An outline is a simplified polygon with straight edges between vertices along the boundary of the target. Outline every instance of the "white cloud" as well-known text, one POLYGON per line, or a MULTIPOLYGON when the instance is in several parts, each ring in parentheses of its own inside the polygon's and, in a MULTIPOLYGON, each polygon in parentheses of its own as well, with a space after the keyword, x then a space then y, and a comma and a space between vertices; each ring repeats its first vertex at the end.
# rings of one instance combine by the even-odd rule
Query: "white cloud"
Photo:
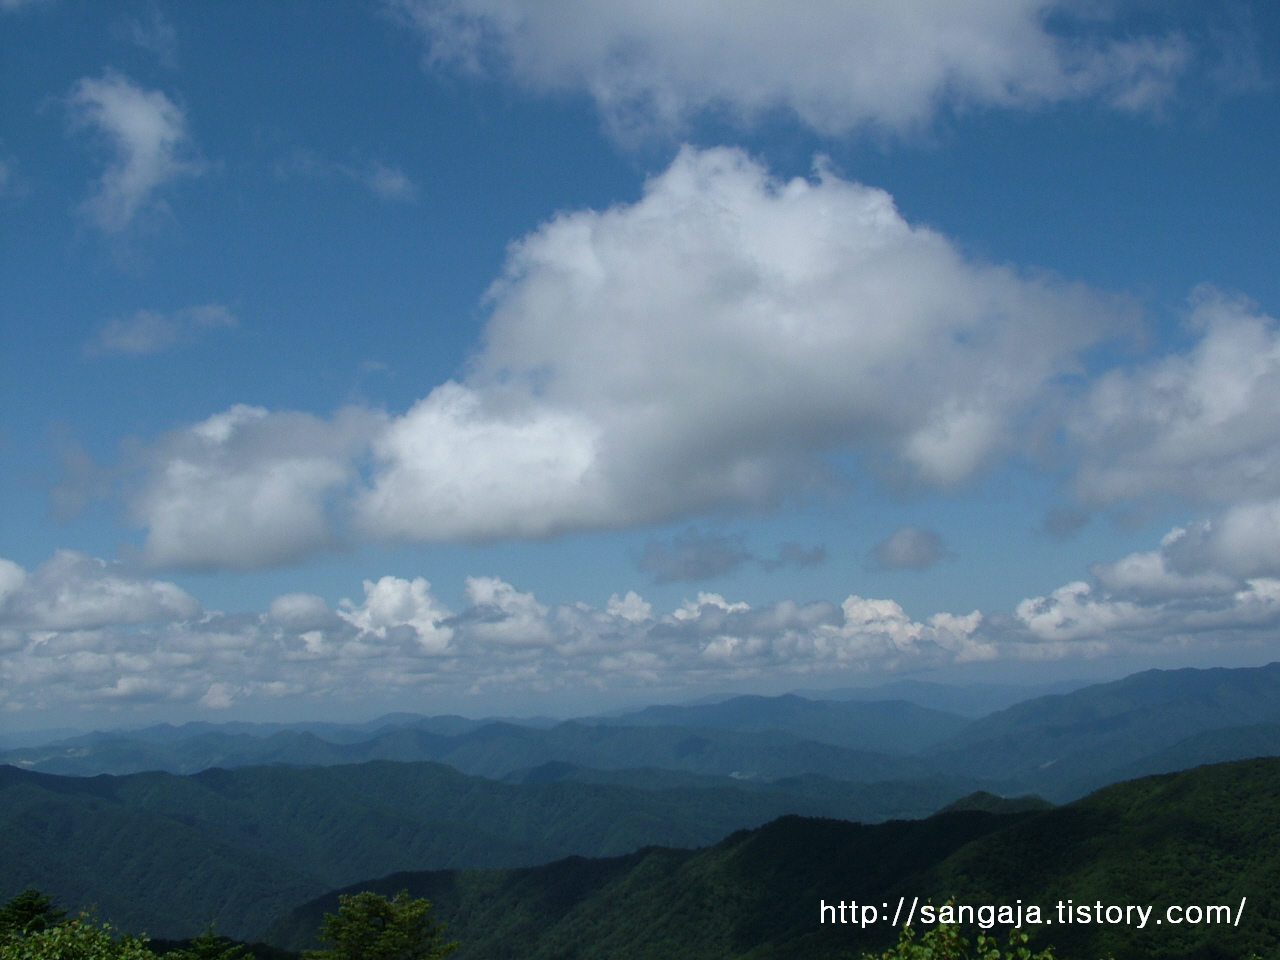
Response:
POLYGON ((385 576, 376 582, 364 581, 365 603, 358 607, 348 600, 344 600, 337 615, 363 632, 385 640, 389 631, 401 627, 411 628, 424 651, 437 654, 446 652, 454 631, 443 623, 449 616, 449 611, 438 603, 430 592, 430 583, 421 577, 410 581, 390 576, 385 576))
POLYGON ((1184 651, 1231 644, 1273 645, 1280 620, 1280 578, 1252 577, 1224 590, 1219 582, 1176 573, 1176 552, 1187 531, 1173 531, 1161 548, 1169 565, 1163 568, 1142 554, 1099 569, 1097 584, 1077 582, 1019 604, 1015 616, 939 613, 917 620, 891 599, 849 595, 842 603, 782 601, 757 607, 706 591, 663 613, 634 591, 612 596, 602 610, 582 602, 549 605, 496 576, 469 576, 462 612, 449 612, 425 579, 388 576, 365 582, 362 601, 343 600, 334 610, 320 596, 293 593, 276 597, 263 615, 202 613, 197 602, 174 585, 145 578, 82 554, 60 553, 33 574, 0 560, 0 709, 180 703, 216 710, 289 698, 310 703, 389 704, 475 694, 478 711, 498 709, 513 696, 541 695, 577 703, 589 690, 599 697, 688 694, 755 682, 776 690, 789 677, 883 675, 988 660, 1062 659, 1169 649, 1184 651))
POLYGON ((198 175, 203 167, 194 159, 184 113, 160 90, 145 90, 118 73, 109 71, 101 78, 83 78, 74 85, 68 100, 75 126, 94 129, 108 141, 114 154, 98 185, 97 192, 85 203, 88 214, 100 228, 111 233, 123 231, 143 209, 162 207, 155 195, 161 187, 180 177, 198 175))
POLYGON ((1280 496, 1280 389, 1280 334, 1273 319, 1260 313, 1247 301, 1230 299, 1209 288, 1202 288, 1193 295, 1190 327, 1201 336, 1186 354, 1170 354, 1134 370, 1115 370, 1097 379, 1069 427, 1082 456, 1075 485, 1080 498, 1092 504, 1107 504, 1170 494, 1208 503, 1259 501, 1280 496))
POLYGON ((1107 649, 1122 649, 1126 644, 1255 642, 1271 638, 1280 622, 1280 554, 1275 545, 1280 526, 1275 524, 1280 508, 1263 509, 1263 523, 1249 517, 1242 523, 1250 532, 1238 538, 1232 510, 1223 517, 1172 529, 1163 539, 1158 550, 1132 554, 1112 563, 1096 564, 1090 567, 1097 583, 1072 582, 1045 596, 1025 599, 1017 606, 1016 617, 1033 636, 1043 641, 1091 641, 1107 649))
POLYGON ((865 123, 897 131, 926 123, 941 106, 1026 107, 1096 97, 1121 110, 1156 107, 1170 95, 1192 52, 1177 34, 1105 36, 1113 3, 1092 4, 1087 18, 1072 0, 813 0, 801 4, 759 0, 388 0, 389 5, 418 29, 427 43, 427 62, 477 72, 495 67, 538 91, 579 90, 592 96, 613 131, 625 134, 641 129, 678 129, 697 114, 719 110, 747 123, 776 110, 788 111, 817 131, 839 135, 865 123), (1049 29, 1053 19, 1069 24, 1061 34, 1049 29))
POLYGON ((912 525, 906 525, 899 528, 888 538, 875 546, 872 553, 876 565, 883 569, 923 569, 931 566, 950 555, 938 533, 912 525))
POLYGON ((128 571, 118 564, 111 564, 74 551, 62 550, 30 575, 10 561, 0 559, 0 626, 42 631, 82 630, 149 622, 188 619, 200 613, 199 603, 173 583, 147 579, 128 571))
MULTIPOLYGON (((844 483, 830 456, 850 452, 891 487, 954 487, 1005 454, 1024 449, 1056 404, 1057 380, 1079 370, 1077 353, 1128 324, 1129 309, 1078 286, 968 260, 941 234, 905 222, 885 192, 850 182, 821 166, 814 178, 779 182, 741 150, 685 148, 635 204, 561 214, 512 246, 504 274, 489 292, 490 319, 466 380, 441 384, 400 416, 349 408, 330 420, 239 406, 155 442, 139 459, 145 474, 129 501, 132 518, 147 529, 145 557, 154 565, 243 568, 279 564, 343 541, 486 541, 635 526, 728 509, 773 510, 793 498, 844 483)), ((791 553, 777 561, 816 562, 820 554, 791 553)))
POLYGON ((548 620, 548 608, 538 602, 532 592, 521 592, 497 577, 467 577, 466 582, 466 594, 472 606, 467 615, 460 619, 468 637, 485 645, 500 645, 510 647, 545 646, 553 641, 554 635, 548 620))
POLYGON ((302 593, 291 593, 278 596, 273 599, 268 609, 268 618, 282 626, 301 632, 322 628, 333 624, 335 615, 323 598, 312 594, 302 593))
POLYGON ((442 539, 482 540, 504 537, 539 537, 568 528, 606 525, 610 512, 594 475, 599 429, 585 415, 537 408, 504 409, 476 390, 451 382, 439 387, 402 417, 396 419, 374 440, 373 449, 382 467, 358 505, 357 521, 363 530, 377 539, 437 540, 442 539))
POLYGON ((152 310, 140 310, 127 319, 112 319, 85 345, 84 352, 90 356, 111 353, 142 355, 158 353, 194 339, 205 331, 222 328, 234 328, 238 322, 226 307, 215 303, 182 309, 168 314, 152 310))
POLYGON ((944 486, 964 480, 1013 444, 1052 379, 1075 366, 1074 353, 1122 313, 1081 289, 965 260, 940 234, 905 223, 887 195, 820 170, 817 179, 778 183, 741 151, 685 149, 634 205, 560 215, 513 247, 504 276, 493 288, 484 348, 467 383, 440 386, 373 442, 379 466, 356 512, 360 529, 378 539, 486 539, 655 522, 725 505, 769 506, 794 493, 830 483, 824 453, 858 448, 909 482, 944 486))
POLYGON ((132 519, 148 529, 142 555, 150 565, 196 568, 250 568, 276 565, 335 543, 333 503, 354 480, 353 452, 380 422, 373 412, 351 409, 342 411, 330 422, 299 413, 270 413, 261 408, 238 405, 188 429, 175 431, 154 444, 144 455, 145 479, 130 501, 132 519))
POLYGON ((634 591, 628 591, 625 596, 621 598, 616 594, 611 595, 606 607, 606 613, 611 617, 616 617, 635 623, 642 622, 653 618, 653 606, 634 591))
MULTIPOLYGON (((17 569, 16 596, 61 597, 59 618, 8 615, 0 623, 0 704, 8 708, 178 702, 220 710, 241 702, 293 697, 366 703, 391 698, 408 689, 420 696, 442 691, 543 692, 674 690, 754 677, 917 667, 994 656, 994 648, 976 636, 982 617, 940 614, 925 622, 912 621, 896 603, 851 597, 841 606, 784 602, 756 609, 706 592, 669 614, 659 614, 635 592, 613 597, 603 611, 580 602, 551 607, 497 577, 467 578, 467 608, 452 616, 423 580, 388 576, 364 583, 364 602, 343 601, 335 611, 313 594, 277 596, 264 616, 201 614, 197 603, 172 585, 126 577, 113 566, 81 555, 60 555, 28 579, 17 569)), ((7 583, 7 567, 0 563, 0 587, 7 583)))
POLYGON ((375 162, 363 171, 357 173, 357 178, 362 182, 379 198, 388 201, 407 201, 415 199, 417 195, 417 186, 400 168, 388 166, 379 162, 375 162))

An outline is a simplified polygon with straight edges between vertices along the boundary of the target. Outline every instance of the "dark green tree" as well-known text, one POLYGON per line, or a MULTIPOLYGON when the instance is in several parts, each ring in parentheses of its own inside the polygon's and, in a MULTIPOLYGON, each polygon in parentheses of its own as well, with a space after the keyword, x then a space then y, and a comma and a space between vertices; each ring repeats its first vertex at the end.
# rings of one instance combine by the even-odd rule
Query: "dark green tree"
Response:
POLYGON ((863 960, 1056 960, 1052 946, 1034 954, 1027 945, 1029 938, 1026 932, 1011 928, 1007 944, 1003 949, 996 938, 983 934, 978 935, 976 943, 971 943, 960 931, 959 927, 951 924, 938 924, 917 940, 915 930, 909 926, 904 927, 895 946, 880 954, 866 955, 863 960))
POLYGON ((165 955, 170 960, 244 960, 245 946, 232 942, 229 938, 216 934, 213 923, 209 923, 204 932, 191 940, 189 946, 165 955))
POLYGON ((16 896, 0 906, 0 934, 15 933, 23 936, 39 932, 62 922, 66 916, 66 911, 56 908, 51 898, 34 888, 28 887, 16 896))
POLYGON ((339 911, 335 914, 326 914, 321 929, 320 939, 331 944, 329 949, 304 953, 305 960, 438 960, 457 948, 457 942, 446 942, 443 935, 445 926, 431 917, 431 901, 420 898, 410 898, 407 890, 402 890, 393 899, 368 891, 339 897, 339 911))

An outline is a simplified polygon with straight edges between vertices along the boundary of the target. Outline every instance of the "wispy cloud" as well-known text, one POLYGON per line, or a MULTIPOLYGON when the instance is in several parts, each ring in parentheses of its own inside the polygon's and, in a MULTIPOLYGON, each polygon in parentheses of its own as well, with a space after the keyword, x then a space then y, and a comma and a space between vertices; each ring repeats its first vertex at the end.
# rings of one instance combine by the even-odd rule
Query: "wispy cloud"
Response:
POLYGON ((177 66, 178 43, 177 31, 172 23, 158 6, 153 4, 149 10, 147 19, 133 18, 128 21, 126 29, 129 41, 152 54, 162 66, 172 69, 177 66))
POLYGON ((1078 18, 1080 4, 1064 0, 999 0, 992 2, 929 0, 907 3, 819 0, 798 5, 770 0, 618 0, 608 3, 580 0, 551 4, 535 0, 388 0, 388 6, 422 33, 431 66, 454 66, 470 73, 498 70, 539 91, 578 89, 592 96, 610 128, 623 136, 652 129, 672 132, 700 113, 719 112, 747 123, 782 109, 822 133, 841 134, 865 125, 898 131, 923 125, 942 107, 1028 107, 1095 97, 1118 109, 1146 110, 1165 102, 1194 53, 1177 32, 1108 37, 1101 4, 1090 5, 1092 17, 1078 18), (1048 25, 1066 22, 1071 28, 1057 34, 1048 25))
POLYGON ((109 71, 100 78, 83 78, 73 86, 68 102, 74 126, 99 133, 110 148, 111 157, 94 193, 84 205, 89 218, 102 230, 116 234, 127 228, 143 210, 166 209, 157 191, 179 178, 199 175, 204 168, 195 155, 184 112, 159 90, 145 90, 117 72, 109 71))
POLYGON ((339 179, 349 181, 367 190, 377 198, 386 202, 410 202, 416 200, 419 192, 418 185, 398 167, 378 161, 351 164, 327 160, 310 151, 297 151, 286 161, 277 165, 277 172, 282 178, 299 177, 322 181, 339 179))
POLYGON ((237 320, 226 307, 216 304, 209 304, 167 313, 143 309, 127 319, 112 319, 84 346, 84 353, 90 357, 111 353, 141 355, 158 353, 182 344, 190 343, 206 332, 219 329, 230 329, 237 326, 237 320))

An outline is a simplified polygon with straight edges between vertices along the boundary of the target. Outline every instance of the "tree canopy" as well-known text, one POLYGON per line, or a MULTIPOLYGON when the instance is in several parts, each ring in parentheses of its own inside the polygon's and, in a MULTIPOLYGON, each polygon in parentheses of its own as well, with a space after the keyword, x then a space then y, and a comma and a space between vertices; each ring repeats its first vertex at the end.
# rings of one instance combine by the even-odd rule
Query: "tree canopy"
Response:
POLYGON ((432 903, 424 898, 411 898, 406 890, 402 890, 391 899, 370 891, 339 897, 339 912, 326 914, 322 926, 321 939, 331 944, 329 948, 304 954, 305 960, 436 960, 452 952, 459 944, 444 941, 444 925, 431 917, 432 903))

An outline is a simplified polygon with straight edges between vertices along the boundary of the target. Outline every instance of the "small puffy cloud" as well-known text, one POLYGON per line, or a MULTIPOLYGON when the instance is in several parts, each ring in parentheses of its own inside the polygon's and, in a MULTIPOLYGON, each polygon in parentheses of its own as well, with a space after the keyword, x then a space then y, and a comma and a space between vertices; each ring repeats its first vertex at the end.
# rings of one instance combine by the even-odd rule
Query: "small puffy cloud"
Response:
POLYGON ((128 227, 142 210, 162 206, 155 196, 158 190, 178 178, 199 175, 203 166, 195 159, 183 111, 160 90, 146 90, 119 74, 109 70, 102 78, 83 78, 74 85, 68 101, 74 125, 100 134, 111 145, 112 157, 85 209, 95 224, 105 231, 118 233, 128 227))
POLYGON ((158 353, 195 339, 206 331, 233 328, 237 325, 236 319, 226 307, 216 304, 208 304, 176 311, 168 314, 151 310, 137 311, 131 318, 110 320, 84 347, 85 355, 92 356, 111 353, 142 355, 158 353))
POLYGON ((348 600, 343 601, 338 615, 363 633, 385 639, 390 629, 405 628, 412 630, 423 651, 436 654, 446 652, 453 635, 452 629, 443 623, 449 616, 449 611, 438 603, 430 591, 430 583, 421 577, 411 581, 385 575, 375 583, 370 581, 364 581, 365 601, 358 607, 348 600))
POLYGON ((756 558, 761 567, 769 573, 787 566, 802 568, 820 566, 827 561, 827 548, 821 544, 806 548, 796 543, 788 542, 780 545, 776 558, 756 558))
POLYGON ((410 201, 417 197, 417 186, 405 173, 398 168, 375 162, 368 167, 359 178, 376 196, 385 201, 410 201))
POLYGON ((30 575, 10 561, 0 559, 0 625, 40 631, 69 631, 191 618, 201 612, 198 602, 175 584, 148 579, 128 571, 119 564, 111 564, 74 551, 62 550, 30 575))
POLYGON ((1173 32, 1107 36, 1109 4, 1093 4, 1087 17, 1072 0, 917 0, 889 3, 866 0, 816 0, 798 5, 777 0, 560 0, 387 0, 426 39, 428 64, 478 72, 496 68, 538 91, 581 90, 593 98, 611 129, 624 135, 638 130, 677 129, 701 113, 720 112, 746 123, 783 110, 821 133, 842 134, 864 124, 897 131, 925 124, 941 107, 1028 107, 1096 97, 1121 110, 1155 108, 1169 97, 1193 53, 1188 42, 1173 32))
POLYGON ((746 547, 744 534, 722 535, 704 534, 692 527, 667 542, 650 540, 636 563, 640 570, 651 575, 656 583, 693 582, 710 579, 730 573, 754 557, 746 547))
POLYGON ((167 435, 143 453, 144 480, 130 498, 129 507, 133 520, 148 529, 142 555, 150 565, 205 569, 227 567, 244 569, 276 565, 336 543, 333 502, 354 479, 353 453, 377 424, 377 414, 361 410, 344 410, 329 422, 300 413, 271 413, 261 408, 237 405, 196 425, 167 435))
POLYGON ((667 541, 650 540, 636 561, 638 569, 651 575, 656 583, 684 582, 693 583, 732 573, 746 563, 755 563, 767 572, 773 572, 786 566, 811 567, 826 562, 826 548, 820 545, 807 549, 796 543, 781 544, 775 558, 759 556, 747 548, 745 534, 704 534, 693 526, 667 541))
POLYGON ((494 644, 512 647, 545 646, 554 639, 548 619, 548 608, 538 602, 532 592, 520 592, 510 584, 496 577, 467 577, 466 582, 466 594, 473 607, 458 621, 468 638, 486 645, 494 644))
POLYGON ((335 615, 323 598, 312 594, 302 593, 291 593, 278 596, 273 599, 268 608, 268 617, 276 623, 300 633, 310 630, 322 628, 332 623, 335 615))
POLYGON ((1098 379, 1070 420, 1068 428, 1081 456, 1074 487, 1084 502, 1100 505, 1172 495, 1208 503, 1265 501, 1280 495, 1280 389, 1280 334, 1275 321, 1244 300, 1231 299, 1210 288, 1201 288, 1193 295, 1190 328, 1200 336, 1189 352, 1168 355, 1132 370, 1113 370, 1098 379))
POLYGON ((625 596, 620 598, 617 594, 611 595, 606 607, 606 612, 609 616, 623 619, 636 624, 653 618, 653 606, 634 591, 628 591, 625 596))
POLYGON ((913 525, 903 525, 889 537, 875 546, 871 552, 876 567, 887 570, 913 569, 918 570, 932 566, 941 560, 950 557, 940 535, 933 531, 913 525))

